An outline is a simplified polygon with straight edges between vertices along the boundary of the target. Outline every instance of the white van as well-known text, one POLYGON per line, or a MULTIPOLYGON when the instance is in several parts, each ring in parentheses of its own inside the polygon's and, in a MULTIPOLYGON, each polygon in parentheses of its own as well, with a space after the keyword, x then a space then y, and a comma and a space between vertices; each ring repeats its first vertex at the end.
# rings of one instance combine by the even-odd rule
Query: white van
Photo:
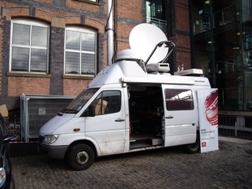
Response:
POLYGON ((186 150, 190 153, 194 153, 199 152, 200 147, 199 138, 199 116, 197 91, 211 89, 208 79, 204 77, 172 75, 168 74, 169 68, 169 63, 145 64, 139 66, 139 61, 128 51, 124 51, 118 55, 117 62, 104 68, 94 79, 83 92, 82 92, 64 109, 59 112, 55 117, 50 120, 40 129, 38 145, 39 151, 44 153, 51 157, 61 159, 66 159, 72 169, 79 170, 83 170, 89 168, 96 157, 145 150, 168 147, 173 146, 184 145, 186 150))

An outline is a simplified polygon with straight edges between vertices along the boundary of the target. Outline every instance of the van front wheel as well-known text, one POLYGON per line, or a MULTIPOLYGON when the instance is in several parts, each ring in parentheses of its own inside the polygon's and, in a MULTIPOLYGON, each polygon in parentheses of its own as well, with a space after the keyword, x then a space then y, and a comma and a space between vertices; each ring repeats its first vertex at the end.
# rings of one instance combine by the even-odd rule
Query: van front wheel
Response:
POLYGON ((89 146, 85 144, 77 144, 73 146, 68 153, 66 159, 67 157, 67 161, 70 167, 75 170, 85 170, 89 168, 92 164, 94 161, 94 153, 93 149, 89 146))
POLYGON ((196 153, 198 153, 200 150, 200 139, 198 134, 197 134, 195 143, 191 144, 188 144, 184 146, 186 151, 191 154, 196 153))

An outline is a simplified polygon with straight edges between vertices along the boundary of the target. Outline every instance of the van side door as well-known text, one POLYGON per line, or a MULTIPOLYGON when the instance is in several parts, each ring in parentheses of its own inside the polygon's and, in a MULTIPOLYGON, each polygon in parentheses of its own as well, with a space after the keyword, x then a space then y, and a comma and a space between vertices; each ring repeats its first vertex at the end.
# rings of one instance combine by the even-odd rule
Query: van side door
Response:
POLYGON ((94 107, 95 114, 93 117, 89 116, 85 117, 85 124, 86 138, 96 142, 95 143, 99 146, 101 154, 98 155, 106 155, 120 153, 124 152, 126 131, 125 127, 126 123, 125 105, 123 102, 123 89, 118 89, 110 90, 105 90, 100 93, 93 101, 90 105, 94 107))
POLYGON ((198 124, 198 110, 196 97, 196 93, 193 89, 171 85, 162 85, 164 101, 164 113, 162 129, 163 131, 163 137, 165 146, 173 146, 187 144, 194 143, 196 139, 196 135, 198 124))

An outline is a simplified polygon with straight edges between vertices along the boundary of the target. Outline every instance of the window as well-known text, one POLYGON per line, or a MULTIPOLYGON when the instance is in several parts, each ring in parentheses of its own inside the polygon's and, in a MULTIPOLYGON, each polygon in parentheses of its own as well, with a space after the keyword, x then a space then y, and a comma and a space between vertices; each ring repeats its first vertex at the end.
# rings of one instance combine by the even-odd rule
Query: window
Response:
POLYGON ((12 20, 11 25, 11 36, 10 71, 27 72, 33 72, 48 73, 48 53, 49 47, 48 49, 49 39, 49 26, 45 24, 39 22, 24 20, 18 19, 20 20, 12 20))
POLYGON ((68 27, 67 29, 66 27, 65 42, 65 74, 85 75, 89 75, 94 76, 96 72, 96 41, 97 36, 95 32, 91 30, 83 29, 75 27, 68 27))
POLYGON ((167 25, 165 13, 166 13, 165 7, 165 0, 146 0, 146 22, 154 25, 158 27, 165 33, 166 33, 166 29, 167 25))
POLYGON ((193 100, 192 92, 191 90, 177 89, 166 89, 165 91, 166 105, 166 109, 170 111, 179 110, 192 110, 194 109, 193 100))
POLYGON ((75 113, 79 112, 92 97, 98 90, 100 88, 91 88, 89 89, 84 89, 70 104, 64 109, 60 111, 63 113, 75 113))
POLYGON ((98 95, 96 99, 92 102, 92 104, 95 108, 95 113, 96 115, 100 115, 114 113, 119 112, 121 109, 121 92, 119 91, 104 91, 98 95))

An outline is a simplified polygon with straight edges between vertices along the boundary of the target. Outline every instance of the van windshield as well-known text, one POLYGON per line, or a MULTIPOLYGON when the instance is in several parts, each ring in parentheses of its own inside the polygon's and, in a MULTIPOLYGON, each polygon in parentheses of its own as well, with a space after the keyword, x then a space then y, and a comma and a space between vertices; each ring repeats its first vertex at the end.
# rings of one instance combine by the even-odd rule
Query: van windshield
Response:
POLYGON ((61 110, 62 113, 67 113, 71 114, 79 112, 82 108, 96 92, 97 92, 99 88, 89 88, 91 89, 86 89, 81 92, 65 109, 61 110))

